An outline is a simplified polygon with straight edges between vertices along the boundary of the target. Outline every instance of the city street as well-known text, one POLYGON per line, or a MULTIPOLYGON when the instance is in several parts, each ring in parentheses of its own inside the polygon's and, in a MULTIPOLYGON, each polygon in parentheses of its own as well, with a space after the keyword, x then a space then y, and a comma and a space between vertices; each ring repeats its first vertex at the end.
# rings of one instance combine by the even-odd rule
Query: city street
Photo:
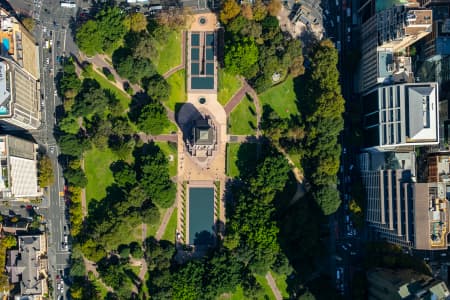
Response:
MULTIPOLYGON (((351 197, 352 173, 351 169, 356 165, 357 149, 353 148, 350 142, 352 129, 351 124, 350 113, 344 114, 345 128, 340 137, 340 143, 342 148, 341 161, 341 165, 338 176, 339 180, 339 189, 341 193, 342 204, 338 211, 330 217, 329 223, 330 231, 329 252, 330 250, 330 273, 336 281, 336 289, 340 291, 344 299, 351 299, 351 281, 354 270, 353 266, 356 264, 361 257, 361 243, 360 232, 356 231, 352 223, 350 213, 348 208, 351 197)), ((322 4, 325 12, 329 12, 329 16, 324 24, 326 28, 326 36, 334 42, 339 52, 339 59, 338 66, 341 76, 341 83, 342 93, 346 102, 346 111, 348 112, 351 101, 358 101, 353 91, 353 74, 347 67, 351 62, 348 61, 350 56, 346 54, 353 49, 358 49, 358 44, 357 37, 355 33, 356 28, 352 17, 354 13, 353 8, 359 7, 359 0, 350 1, 342 0, 330 0, 322 4)))
POLYGON ((69 225, 68 214, 63 195, 64 191, 64 180, 62 176, 62 169, 58 162, 59 151, 54 135, 54 129, 56 122, 56 114, 62 109, 62 103, 56 91, 55 78, 61 70, 60 57, 72 55, 76 56, 78 52, 70 30, 70 24, 76 15, 76 8, 62 8, 59 1, 51 0, 19 0, 12 3, 14 9, 18 12, 32 15, 36 22, 34 33, 39 46, 39 50, 41 74, 41 100, 42 120, 41 129, 30 132, 42 148, 46 150, 53 163, 55 178, 55 183, 46 190, 45 198, 40 207, 40 212, 45 218, 48 236, 48 267, 53 289, 53 299, 67 299, 67 279, 70 257, 70 245, 67 249, 63 245, 65 234, 69 235, 69 225), (64 285, 62 281, 66 281, 64 285))

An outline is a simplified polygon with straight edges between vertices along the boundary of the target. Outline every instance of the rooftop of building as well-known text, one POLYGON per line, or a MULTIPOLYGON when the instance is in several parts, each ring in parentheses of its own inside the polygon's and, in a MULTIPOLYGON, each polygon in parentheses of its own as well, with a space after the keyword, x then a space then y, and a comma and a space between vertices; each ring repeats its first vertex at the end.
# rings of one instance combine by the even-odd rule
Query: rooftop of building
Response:
POLYGON ((214 134, 213 129, 210 125, 207 119, 202 119, 194 121, 194 133, 193 131, 194 139, 194 143, 197 145, 212 145, 214 141, 214 134))
POLYGON ((10 60, 4 59, 0 61, 0 118, 14 119, 20 123, 33 128, 38 128, 40 124, 39 87, 39 82, 22 68, 10 60))
POLYGON ((45 251, 45 237, 42 235, 31 235, 29 236, 18 236, 18 250, 12 250, 8 252, 8 256, 6 268, 10 277, 11 282, 14 283, 20 282, 21 295, 25 296, 28 295, 42 295, 43 291, 43 279, 45 276, 45 267, 43 268, 41 264, 41 257, 45 251))
POLYGON ((398 53, 394 53, 393 48, 380 48, 377 50, 378 72, 378 83, 388 84, 401 83, 414 83, 414 76, 412 70, 411 57, 402 55, 398 53))
POLYGON ((37 174, 38 173, 36 156, 37 146, 35 143, 8 135, 0 136, 0 168, 2 172, 0 179, 0 198, 30 198, 42 196, 42 192, 39 188, 37 174))
POLYGON ((2 8, 0 8, 0 50, 1 56, 7 57, 13 59, 17 64, 23 68, 36 79, 39 79, 40 75, 39 68, 38 47, 32 34, 14 17, 9 14, 9 12, 2 8))
POLYGON ((373 286, 384 287, 383 292, 384 296, 395 296, 390 293, 396 293, 396 297, 400 299, 446 299, 450 294, 449 290, 444 282, 433 278, 410 269, 403 269, 395 270, 380 268, 376 268, 368 271, 369 286, 369 292, 377 292, 370 288, 373 286))

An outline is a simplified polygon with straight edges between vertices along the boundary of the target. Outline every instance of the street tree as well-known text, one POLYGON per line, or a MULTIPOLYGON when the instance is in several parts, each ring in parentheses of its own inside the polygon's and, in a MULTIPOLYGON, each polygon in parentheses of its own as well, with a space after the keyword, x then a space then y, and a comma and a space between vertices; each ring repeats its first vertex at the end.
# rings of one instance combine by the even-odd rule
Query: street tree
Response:
POLYGON ((38 163, 38 179, 39 185, 41 188, 49 186, 53 184, 54 180, 53 170, 53 166, 51 161, 49 157, 46 155, 42 155, 39 160, 38 163))
POLYGON ((232 19, 236 17, 240 12, 240 7, 236 0, 225 0, 222 5, 222 9, 220 11, 220 20, 225 24, 226 24, 232 19))
POLYGON ((144 14, 137 12, 130 14, 126 16, 124 20, 125 26, 127 29, 136 32, 140 32, 146 30, 148 22, 146 17, 144 14))

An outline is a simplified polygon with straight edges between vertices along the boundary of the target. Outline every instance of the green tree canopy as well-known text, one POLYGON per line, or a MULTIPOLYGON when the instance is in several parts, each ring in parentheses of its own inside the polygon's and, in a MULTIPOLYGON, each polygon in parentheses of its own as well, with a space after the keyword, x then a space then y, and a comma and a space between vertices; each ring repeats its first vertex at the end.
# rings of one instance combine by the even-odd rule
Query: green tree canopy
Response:
POLYGON ((81 51, 90 56, 94 55, 98 52, 101 52, 103 47, 103 38, 99 30, 99 26, 97 22, 93 20, 89 20, 81 26, 77 31, 76 36, 76 40, 77 44, 81 51))
POLYGON ((166 114, 166 110, 165 109, 160 102, 155 101, 151 101, 151 102, 143 107, 138 118, 137 123, 138 128, 144 132, 155 135, 161 134, 164 130, 166 128, 169 126, 170 122, 166 114))
POLYGON ((130 55, 120 58, 122 59, 116 63, 115 67, 120 76, 128 79, 132 83, 140 83, 144 77, 151 77, 156 74, 156 70, 154 66, 149 59, 145 58, 136 58, 130 55))
POLYGON ((91 147, 90 146, 88 141, 84 139, 79 139, 76 135, 67 134, 62 136, 61 136, 58 141, 60 148, 62 154, 73 156, 78 158, 82 156, 83 151, 87 150, 91 147))
POLYGON ((53 170, 53 166, 51 161, 49 157, 46 155, 44 155, 39 159, 38 164, 38 178, 39 186, 42 187, 46 187, 53 184, 54 180, 53 170))
POLYGON ((166 208, 171 206, 174 200, 176 191, 173 183, 170 178, 168 168, 168 162, 163 152, 159 148, 151 154, 141 157, 141 162, 140 169, 141 167, 140 181, 139 179, 140 184, 146 193, 154 203, 161 207, 166 208))
POLYGON ((76 41, 81 51, 82 51, 88 55, 94 55, 97 53, 107 52, 111 53, 120 45, 127 31, 124 20, 124 15, 118 7, 107 7, 97 13, 94 20, 89 20, 78 29, 76 35, 76 41))
POLYGON ((70 185, 83 188, 86 187, 88 181, 82 169, 75 169, 69 168, 64 171, 64 177, 66 178, 70 185))
POLYGON ((341 203, 339 192, 336 187, 328 186, 319 186, 313 196, 315 198, 314 199, 322 210, 325 215, 329 215, 335 212, 339 207, 341 203))
POLYGON ((222 5, 222 8, 220 12, 220 20, 225 24, 226 24, 240 13, 240 7, 236 0, 225 0, 222 5))
POLYGON ((108 105, 109 100, 104 90, 100 88, 97 82, 85 79, 84 84, 84 89, 77 95, 76 100, 72 108, 72 114, 78 117, 82 116, 86 116, 96 114, 103 114, 106 109, 108 105))
POLYGON ((258 61, 258 49, 253 39, 245 38, 238 42, 226 46, 225 62, 225 66, 228 71, 232 74, 238 74, 246 76, 252 68, 258 61))
POLYGON ((128 163, 121 161, 117 161, 119 162, 116 162, 111 165, 111 169, 113 170, 113 174, 115 182, 121 187, 125 188, 129 188, 137 184, 136 177, 136 173, 134 169, 128 163))
POLYGON ((136 32, 140 32, 146 30, 148 22, 146 17, 144 14, 137 12, 130 14, 126 16, 124 21, 126 29, 136 32))
POLYGON ((59 129, 65 132, 70 134, 75 135, 79 132, 80 128, 80 126, 78 122, 78 118, 70 114, 68 114, 62 119, 58 122, 59 129))
POLYGON ((152 99, 160 101, 164 101, 168 99, 170 91, 170 87, 166 80, 161 76, 160 75, 156 75, 150 78, 149 79, 147 85, 147 93, 152 99))

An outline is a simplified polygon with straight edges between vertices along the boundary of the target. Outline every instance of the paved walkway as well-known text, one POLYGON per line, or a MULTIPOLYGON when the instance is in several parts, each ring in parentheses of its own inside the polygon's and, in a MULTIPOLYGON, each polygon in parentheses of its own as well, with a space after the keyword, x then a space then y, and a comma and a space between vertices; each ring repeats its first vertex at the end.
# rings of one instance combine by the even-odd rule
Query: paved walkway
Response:
POLYGON ((182 41, 181 45, 182 49, 182 60, 181 64, 171 69, 162 75, 166 79, 176 72, 185 68, 186 52, 186 33, 184 30, 182 33, 182 41))
POLYGON ((128 80, 124 79, 118 74, 114 68, 107 60, 108 59, 109 59, 106 55, 102 54, 97 54, 93 57, 89 58, 83 54, 81 54, 81 58, 86 61, 90 62, 93 66, 93 70, 97 72, 106 78, 106 76, 101 72, 97 71, 97 68, 108 68, 112 75, 114 76, 115 82, 110 81, 113 84, 119 89, 125 92, 126 94, 126 92, 123 87, 125 83, 129 83, 129 84, 132 88, 135 94, 136 93, 142 91, 141 87, 137 84, 131 84, 128 80))
MULTIPOLYGON (((155 237, 156 240, 160 240, 164 234, 166 230, 166 228, 174 210, 177 205, 176 200, 175 203, 169 208, 167 210, 164 215, 159 227, 157 230, 155 237)), ((175 233, 173 233, 174 235, 175 237, 175 233)))
POLYGON ((281 293, 277 286, 273 277, 272 276, 271 272, 269 271, 266 275, 265 277, 274 295, 276 300, 282 300, 283 298, 281 293))
MULTIPOLYGON (((86 197, 86 190, 84 187, 81 191, 81 203, 82 213, 83 219, 86 218, 88 210, 87 206, 86 197)), ((84 172, 85 167, 84 166, 84 159, 81 159, 81 167, 84 172)))
POLYGON ((150 141, 164 141, 177 143, 178 141, 177 134, 166 134, 156 135, 146 134, 142 132, 139 132, 138 135, 143 142, 147 143, 150 141))
POLYGON ((244 99, 245 95, 249 95, 252 99, 254 103, 256 112, 256 138, 252 138, 251 136, 241 137, 243 138, 237 138, 238 140, 242 140, 242 142, 257 142, 257 155, 259 158, 261 151, 261 143, 259 142, 261 135, 260 125, 261 117, 261 107, 260 103, 259 98, 255 90, 246 82, 244 78, 240 77, 240 80, 242 84, 241 88, 224 107, 224 108, 228 118, 231 112, 236 108, 239 103, 244 99))
POLYGON ((228 135, 227 143, 258 143, 260 142, 256 136, 252 135, 228 135))
POLYGON ((105 284, 100 277, 98 272, 94 263, 83 256, 84 263, 85 263, 86 270, 87 274, 88 272, 92 272, 96 279, 106 288, 108 292, 112 292, 114 291, 113 288, 105 284))

